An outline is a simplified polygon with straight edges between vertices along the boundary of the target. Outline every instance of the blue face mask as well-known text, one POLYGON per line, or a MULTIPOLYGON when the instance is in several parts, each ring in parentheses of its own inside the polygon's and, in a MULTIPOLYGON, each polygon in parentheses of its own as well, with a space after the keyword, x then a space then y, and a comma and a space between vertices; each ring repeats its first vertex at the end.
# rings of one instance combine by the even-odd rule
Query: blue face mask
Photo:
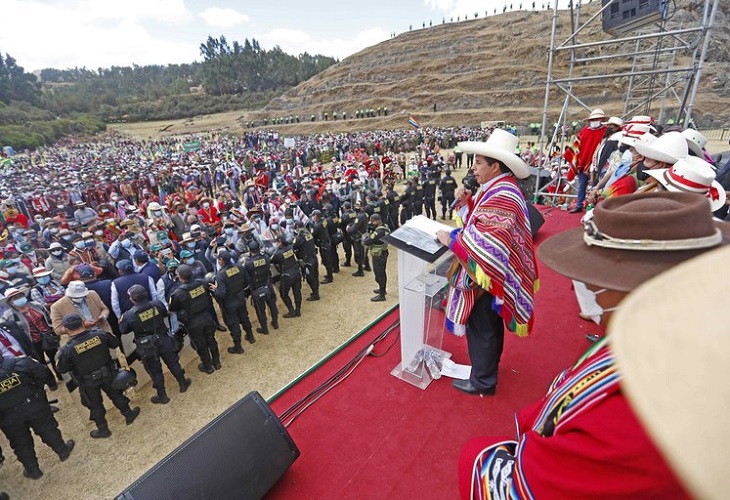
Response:
POLYGON ((92 248, 96 246, 96 242, 93 240, 85 240, 84 243, 85 247, 88 248, 92 248))
POLYGON ((195 258, 192 257, 190 258, 185 259, 185 263, 189 265, 193 265, 195 262, 195 258))
POLYGON ((131 247, 132 245, 132 244, 131 240, 127 239, 123 239, 121 243, 122 247, 127 248, 131 247))
POLYGON ((190 249, 194 249, 196 247, 196 243, 194 242, 189 242, 185 245, 190 249))
POLYGON ((37 277, 37 282, 42 285, 50 283, 51 279, 50 276, 43 276, 38 278, 37 277))
POLYGON ((25 306, 28 302, 28 299, 24 297, 20 297, 22 298, 15 299, 12 303, 13 306, 16 307, 21 307, 25 306))
POLYGON ((12 267, 5 268, 8 275, 13 275, 17 274, 18 270, 18 268, 14 266, 12 267))

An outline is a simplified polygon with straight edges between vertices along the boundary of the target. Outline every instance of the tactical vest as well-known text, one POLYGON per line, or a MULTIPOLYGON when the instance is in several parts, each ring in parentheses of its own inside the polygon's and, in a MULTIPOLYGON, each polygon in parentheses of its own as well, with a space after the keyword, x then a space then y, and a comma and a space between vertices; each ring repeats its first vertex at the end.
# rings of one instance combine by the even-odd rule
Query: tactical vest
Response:
POLYGON ((308 231, 302 231, 297 237, 295 243, 295 251, 300 259, 305 259, 312 256, 316 255, 316 246, 312 234, 308 231))
POLYGON ((195 280, 191 282, 181 285, 179 289, 183 290, 187 298, 185 309, 191 317, 204 311, 207 311, 212 305, 212 300, 205 283, 200 280, 195 280))
POLYGON ((138 305, 129 310, 124 314, 130 316, 130 325, 135 333, 135 338, 139 338, 156 333, 162 333, 166 331, 166 327, 164 323, 164 317, 160 311, 160 307, 165 307, 158 301, 151 301, 144 304, 138 305))
POLYGON ((270 274, 270 264, 267 258, 262 254, 258 254, 251 257, 247 263, 246 266, 249 270, 253 279, 252 288, 253 290, 268 283, 270 274))
POLYGON ((111 357, 109 353, 109 349, 102 337, 103 331, 96 329, 86 331, 86 332, 73 338, 64 348, 68 349, 74 370, 76 374, 81 376, 89 374, 103 367, 111 365, 111 357))
POLYGON ((372 256, 377 257, 381 257, 388 249, 388 245, 382 238, 390 232, 388 227, 381 224, 370 233, 369 237, 372 242, 370 246, 370 252, 372 256), (379 229, 381 231, 379 234, 379 229))
POLYGON ((226 295, 223 300, 228 299, 236 298, 238 294, 245 289, 246 283, 243 268, 236 264, 223 269, 220 273, 223 277, 226 288, 226 295))
POLYGON ((293 271, 298 269, 298 265, 296 257, 292 247, 283 247, 276 252, 275 256, 281 256, 278 258, 280 269, 282 274, 293 271))
POLYGON ((24 402, 28 399, 34 397, 36 387, 29 376, 24 373, 14 371, 15 359, 3 361, 0 367, 0 413, 7 411, 24 402))

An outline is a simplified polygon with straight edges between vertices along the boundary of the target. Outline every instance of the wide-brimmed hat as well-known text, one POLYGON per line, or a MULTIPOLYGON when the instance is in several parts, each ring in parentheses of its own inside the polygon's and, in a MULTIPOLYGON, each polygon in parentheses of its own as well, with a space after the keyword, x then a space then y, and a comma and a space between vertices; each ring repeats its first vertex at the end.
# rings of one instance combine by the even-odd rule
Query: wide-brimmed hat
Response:
POLYGON ((584 121, 594 121, 598 120, 602 121, 608 118, 606 114, 602 109, 598 108, 597 108, 593 110, 592 111, 588 117, 583 120, 584 121))
POLYGON ((61 242, 52 242, 49 246, 48 250, 61 249, 63 249, 63 246, 59 243, 61 242))
POLYGON ((608 124, 614 125, 619 127, 623 127, 625 121, 618 117, 614 116, 612 116, 606 121, 601 123, 604 125, 610 125, 608 124))
POLYGON ((47 269, 44 267, 34 267, 32 270, 32 276, 38 278, 36 277, 41 277, 46 276, 51 274, 51 271, 47 269))
POLYGON ((459 142, 458 145, 463 152, 469 154, 471 153, 495 159, 500 161, 506 165, 514 174, 518 178, 522 179, 527 178, 530 174, 527 164, 515 153, 519 143, 519 139, 514 135, 502 129, 495 129, 488 138, 486 142, 471 141, 459 142))
POLYGON ((650 133, 651 128, 649 124, 637 123, 630 123, 619 133, 623 134, 618 139, 620 143, 633 147, 635 147, 636 141, 645 137, 644 142, 648 144, 657 138, 650 133))
POLYGON ((698 131, 693 129, 686 129, 681 132, 687 142, 688 147, 697 157, 702 158, 704 157, 704 149, 707 144, 708 140, 705 136, 698 131))
POLYGON ((730 243, 730 223, 713 220, 709 204, 699 196, 689 193, 663 191, 646 194, 636 194, 610 198, 597 205, 593 212, 593 216, 583 227, 556 234, 548 239, 538 247, 538 256, 544 264, 566 277, 612 290, 629 292, 645 281, 677 264, 716 247, 730 243))
POLYGON ((658 138, 650 144, 636 144, 636 150, 641 155, 657 161, 673 164, 679 159, 684 158, 688 155, 688 149, 687 142, 683 135, 679 132, 668 132, 658 138))
POLYGON ((11 287, 6 290, 4 294, 4 297, 6 300, 11 298, 15 296, 23 295, 27 292, 28 288, 13 288, 11 287))
POLYGON ((65 292, 65 296, 71 298, 78 298, 85 297, 90 293, 86 286, 84 282, 79 280, 75 280, 70 282, 67 287, 65 292))
POLYGON ((726 328, 730 321, 730 310, 727 306, 727 284, 730 280, 730 248, 725 247, 690 260, 645 283, 621 302, 621 307, 614 313, 609 326, 609 341, 621 378, 622 390, 647 433, 690 495, 696 498, 727 498, 730 491, 730 476, 727 472, 727 456, 730 445, 730 428, 727 424, 727 417, 730 412, 730 380, 727 376, 727 361, 730 357, 730 337, 726 328))
POLYGON ((713 212, 723 207, 726 201, 726 192, 720 183, 715 180, 715 169, 708 163, 699 157, 689 156, 677 161, 671 168, 665 169, 646 170, 647 174, 655 178, 669 191, 695 193, 706 197, 710 203, 711 208, 713 212))

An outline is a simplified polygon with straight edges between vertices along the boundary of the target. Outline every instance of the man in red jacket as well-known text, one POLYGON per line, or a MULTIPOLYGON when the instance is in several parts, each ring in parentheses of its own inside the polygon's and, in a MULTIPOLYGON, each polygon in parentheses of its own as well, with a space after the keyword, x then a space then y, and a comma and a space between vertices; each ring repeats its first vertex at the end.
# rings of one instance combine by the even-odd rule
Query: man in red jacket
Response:
POLYGON ((583 121, 588 123, 579 132, 577 138, 577 150, 573 159, 573 167, 575 170, 578 181, 578 189, 577 198, 575 204, 569 212, 576 213, 583 211, 588 181, 588 177, 591 164, 595 153, 605 134, 606 127, 601 123, 608 118, 602 109, 597 108, 583 121))

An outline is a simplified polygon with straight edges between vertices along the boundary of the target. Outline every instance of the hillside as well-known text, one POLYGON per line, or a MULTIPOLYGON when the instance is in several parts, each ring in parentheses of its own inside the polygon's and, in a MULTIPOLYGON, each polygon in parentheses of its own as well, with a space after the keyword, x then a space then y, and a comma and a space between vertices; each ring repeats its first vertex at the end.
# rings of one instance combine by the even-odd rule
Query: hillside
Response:
MULTIPOLYGON (((404 33, 349 57, 297 86, 274 100, 260 112, 241 114, 241 125, 249 121, 297 115, 305 116, 347 112, 350 118, 356 109, 386 107, 392 112, 388 117, 334 122, 319 122, 277 126, 286 132, 314 133, 323 131, 405 126, 404 115, 414 114, 422 124, 441 126, 478 123, 482 120, 504 120, 515 123, 541 121, 552 19, 552 11, 533 12, 521 11, 458 23, 452 23, 404 33)), ((702 127, 712 128, 730 125, 730 22, 730 4, 721 2, 694 112, 695 121, 702 127)), ((624 78, 607 81, 598 80, 574 84, 573 91, 590 107, 601 107, 613 114, 622 114, 627 82, 624 78)), ((679 9, 670 22, 669 28, 697 24, 699 1, 678 1, 679 9)), ((600 22, 594 22, 578 36, 581 43, 605 39, 607 35, 601 31, 600 22)), ((561 52, 554 65, 555 77, 567 77, 568 61, 566 52, 561 52)), ((601 63, 612 72, 631 68, 632 60, 628 58, 601 63)), ((569 13, 562 11, 557 39, 563 40, 569 36, 569 13)), ((557 92, 551 97, 552 118, 556 118, 564 97, 557 92)), ((600 8, 600 2, 583 5, 582 20, 586 20, 600 8)), ((577 69, 584 76, 606 71, 594 64, 577 69)), ((582 57, 598 55, 600 48, 583 51, 582 57)), ((577 104, 571 103, 571 112, 583 115, 577 104)), ((667 99, 668 112, 677 99, 667 99)), ((678 58, 674 64, 686 65, 688 61, 678 58)), ((633 43, 627 45, 625 52, 634 51, 633 43)), ((659 104, 651 110, 656 116, 659 104)))

